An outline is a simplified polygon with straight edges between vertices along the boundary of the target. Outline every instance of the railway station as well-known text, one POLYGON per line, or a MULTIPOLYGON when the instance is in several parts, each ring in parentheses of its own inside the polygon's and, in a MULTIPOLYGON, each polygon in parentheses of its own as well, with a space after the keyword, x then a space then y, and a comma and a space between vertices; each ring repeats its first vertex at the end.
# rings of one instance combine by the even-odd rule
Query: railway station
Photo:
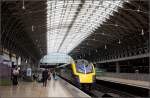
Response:
POLYGON ((114 98, 131 97, 135 98, 150 97, 150 72, 149 59, 150 55, 149 50, 149 30, 150 24, 149 19, 150 13, 149 8, 150 0, 1 0, 0 3, 0 98, 31 98, 68 97, 81 98, 79 97, 92 98, 96 97, 101 98, 105 98, 109 97, 114 98))

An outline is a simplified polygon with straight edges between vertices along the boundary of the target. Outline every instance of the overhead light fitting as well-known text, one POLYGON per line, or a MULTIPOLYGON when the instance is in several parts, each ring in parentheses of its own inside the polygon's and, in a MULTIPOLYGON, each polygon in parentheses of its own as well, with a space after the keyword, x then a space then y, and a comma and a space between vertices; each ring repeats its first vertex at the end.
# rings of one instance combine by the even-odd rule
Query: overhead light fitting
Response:
POLYGON ((24 10, 25 8, 24 0, 23 1, 22 9, 24 10))
POLYGON ((114 11, 118 11, 118 7, 121 7, 125 0, 85 0, 85 2, 84 3, 79 0, 68 0, 67 2, 64 0, 57 1, 55 0, 48 0, 47 3, 47 52, 50 53, 56 52, 69 54, 67 53, 69 53, 77 46, 83 41, 99 27, 100 27, 101 24, 107 20, 105 19, 109 19, 109 17, 111 14, 112 16, 114 11), (82 5, 82 7, 79 6, 82 5), (80 12, 79 10, 80 8, 80 12))
POLYGON ((121 44, 121 41, 119 39, 118 43, 121 44))
POLYGON ((96 51, 97 52, 98 52, 97 48, 96 51))
POLYGON ((114 25, 117 27, 120 25, 116 24, 114 25))
POLYGON ((107 45, 106 44, 104 48, 107 49, 107 45))
POLYGON ((141 35, 144 35, 144 32, 142 28, 141 35))
POLYGON ((34 26, 32 24, 32 31, 34 31, 34 26))
POLYGON ((102 35, 105 35, 105 33, 102 33, 102 35))
POLYGON ((94 36, 93 40, 95 41, 96 40, 94 36))

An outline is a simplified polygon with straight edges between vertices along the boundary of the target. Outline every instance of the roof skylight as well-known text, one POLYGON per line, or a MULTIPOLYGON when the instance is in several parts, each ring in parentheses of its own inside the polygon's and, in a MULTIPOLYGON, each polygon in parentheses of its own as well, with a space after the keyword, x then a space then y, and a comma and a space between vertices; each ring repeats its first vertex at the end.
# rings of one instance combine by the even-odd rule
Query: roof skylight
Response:
POLYGON ((79 0, 48 0, 47 3, 47 52, 50 53, 58 52, 60 53, 64 53, 68 54, 70 52, 77 46, 86 38, 98 28, 102 23, 108 19, 110 15, 113 15, 113 11, 117 11, 118 7, 122 7, 124 0, 84 0, 84 2, 82 2, 79 0))

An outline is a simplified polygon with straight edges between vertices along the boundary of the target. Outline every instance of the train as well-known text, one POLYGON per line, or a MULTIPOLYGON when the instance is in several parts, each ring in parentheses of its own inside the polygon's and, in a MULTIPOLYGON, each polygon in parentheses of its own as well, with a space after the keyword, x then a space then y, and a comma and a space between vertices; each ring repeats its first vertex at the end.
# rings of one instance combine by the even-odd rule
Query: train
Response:
POLYGON ((82 59, 78 59, 80 60, 76 60, 69 64, 65 64, 60 66, 56 68, 57 70, 58 75, 63 78, 67 80, 68 81, 70 81, 77 86, 82 89, 86 89, 85 88, 90 90, 95 82, 95 76, 96 74, 95 69, 93 64, 88 62, 89 61, 82 59))

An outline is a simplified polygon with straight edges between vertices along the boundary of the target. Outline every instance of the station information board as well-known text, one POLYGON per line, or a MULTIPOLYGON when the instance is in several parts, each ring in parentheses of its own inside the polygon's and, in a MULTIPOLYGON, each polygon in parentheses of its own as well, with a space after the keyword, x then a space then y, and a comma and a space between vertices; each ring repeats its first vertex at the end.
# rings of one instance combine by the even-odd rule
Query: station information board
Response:
POLYGON ((27 68, 26 75, 30 77, 31 75, 32 77, 32 69, 31 68, 27 68))

